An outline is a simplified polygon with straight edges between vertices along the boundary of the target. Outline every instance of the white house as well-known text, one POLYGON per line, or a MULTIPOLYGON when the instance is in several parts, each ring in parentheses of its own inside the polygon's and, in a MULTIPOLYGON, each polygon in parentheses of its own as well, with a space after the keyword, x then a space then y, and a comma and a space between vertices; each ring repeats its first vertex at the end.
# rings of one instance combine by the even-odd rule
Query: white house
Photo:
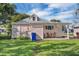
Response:
POLYGON ((75 23, 74 30, 74 36, 78 38, 79 38, 79 23, 77 23, 76 25, 75 23))
POLYGON ((69 29, 68 31, 69 23, 53 22, 44 20, 38 17, 38 16, 34 14, 32 15, 28 18, 22 20, 13 24, 12 25, 12 38, 16 38, 18 36, 23 36, 28 37, 32 39, 32 34, 35 33, 36 35, 37 40, 38 39, 51 38, 69 38, 69 34, 68 36, 69 32, 68 34, 69 29), (66 32, 67 29, 67 34, 66 32))

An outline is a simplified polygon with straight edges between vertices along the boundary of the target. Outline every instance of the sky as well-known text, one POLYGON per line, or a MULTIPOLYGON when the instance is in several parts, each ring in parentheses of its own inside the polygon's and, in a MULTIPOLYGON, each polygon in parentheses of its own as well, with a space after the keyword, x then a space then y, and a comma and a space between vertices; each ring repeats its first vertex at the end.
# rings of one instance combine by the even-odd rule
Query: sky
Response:
POLYGON ((76 19, 75 16, 75 12, 74 12, 76 8, 78 8, 77 4, 75 3, 18 3, 14 4, 16 5, 16 12, 27 14, 33 14, 34 13, 41 18, 48 20, 55 19, 59 20, 63 22, 70 22, 70 23, 74 21, 72 20, 74 20, 79 21, 79 20, 76 19))

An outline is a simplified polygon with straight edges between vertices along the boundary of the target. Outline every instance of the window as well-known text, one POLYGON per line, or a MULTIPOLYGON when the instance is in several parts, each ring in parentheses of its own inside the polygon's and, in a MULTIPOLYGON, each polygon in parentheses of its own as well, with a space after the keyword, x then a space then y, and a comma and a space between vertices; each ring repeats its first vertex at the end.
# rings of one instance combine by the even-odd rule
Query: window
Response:
POLYGON ((15 32, 18 32, 17 28, 13 28, 14 33, 15 32))
POLYGON ((40 19, 41 18, 37 17, 37 21, 40 21, 40 19))
POLYGON ((48 26, 48 30, 51 30, 52 29, 51 26, 48 26))
POLYGON ((66 27, 64 26, 62 26, 62 30, 63 32, 67 32, 66 27))
POLYGON ((62 26, 62 31, 64 31, 64 26, 62 26))
POLYGON ((52 26, 45 26, 46 29, 51 30, 55 27, 52 26))
POLYGON ((33 21, 35 21, 35 17, 33 17, 33 21))
POLYGON ((46 29, 49 27, 45 26, 46 29))
POLYGON ((53 30, 54 27, 55 26, 51 26, 53 30))

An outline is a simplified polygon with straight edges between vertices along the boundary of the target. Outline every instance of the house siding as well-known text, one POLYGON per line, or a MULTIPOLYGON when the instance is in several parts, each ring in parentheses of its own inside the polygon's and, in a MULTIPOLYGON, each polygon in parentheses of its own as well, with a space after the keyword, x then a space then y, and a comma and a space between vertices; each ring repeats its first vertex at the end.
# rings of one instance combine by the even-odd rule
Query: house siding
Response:
POLYGON ((25 24, 20 24, 22 25, 14 25, 13 24, 12 29, 15 28, 18 30, 14 33, 14 30, 12 30, 12 34, 16 35, 16 37, 21 36, 26 36, 26 32, 28 32, 31 28, 32 27, 25 24))
POLYGON ((52 33, 53 35, 54 31, 56 33, 56 37, 65 36, 65 33, 62 32, 62 24, 46 24, 42 27, 44 28, 43 30, 44 30, 44 34, 48 33, 52 33), (45 29, 45 25, 46 26, 48 26, 49 25, 53 25, 55 27, 51 30, 49 30, 45 29), (60 36, 60 34, 61 34, 61 35, 60 36))
POLYGON ((31 33, 34 32, 36 33, 37 37, 37 39, 43 39, 43 25, 37 24, 32 24, 32 28, 31 33))
POLYGON ((44 37, 44 33, 45 35, 48 31, 48 33, 52 33, 56 32, 56 37, 66 36, 65 35, 65 34, 66 33, 62 32, 62 24, 57 23, 56 25, 56 23, 52 24, 54 23, 48 24, 49 23, 45 24, 40 24, 36 23, 38 24, 29 24, 31 25, 27 24, 23 24, 17 25, 13 25, 13 28, 11 29, 16 28, 17 30, 15 33, 13 29, 12 31, 12 36, 18 37, 19 36, 23 36, 28 37, 32 39, 32 36, 31 35, 33 32, 36 33, 37 37, 37 39, 43 39, 44 37), (49 25, 53 25, 55 27, 51 30, 50 30, 44 29, 46 28, 44 27, 49 25), (61 35, 60 36, 60 34, 61 34, 61 35))
POLYGON ((74 28, 74 35, 76 38, 77 34, 75 33, 79 32, 79 28, 74 28))

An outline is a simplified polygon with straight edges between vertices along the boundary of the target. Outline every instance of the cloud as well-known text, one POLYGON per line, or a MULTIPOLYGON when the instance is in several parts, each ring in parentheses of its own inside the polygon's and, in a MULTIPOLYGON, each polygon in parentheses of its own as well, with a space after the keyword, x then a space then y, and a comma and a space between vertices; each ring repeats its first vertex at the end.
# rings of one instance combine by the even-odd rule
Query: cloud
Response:
POLYGON ((57 3, 52 3, 47 5, 49 6, 47 7, 52 8, 53 7, 58 8, 63 6, 64 5, 59 3, 55 4, 57 3))
POLYGON ((51 12, 48 12, 44 10, 39 10, 37 7, 36 9, 32 9, 30 12, 35 14, 39 16, 40 17, 44 17, 50 15, 51 12))
POLYGON ((56 8, 61 9, 61 11, 64 11, 71 10, 76 8, 76 4, 74 3, 50 3, 52 4, 48 4, 48 8, 50 9, 53 8, 51 9, 56 8))
POLYGON ((52 3, 47 5, 49 6, 47 7, 52 8, 62 8, 60 7, 64 8, 62 7, 68 7, 73 5, 73 3, 52 3))
POLYGON ((66 18, 73 17, 73 14, 74 10, 70 10, 72 11, 61 12, 54 16, 52 15, 48 17, 51 19, 57 19, 61 20, 62 18, 62 20, 66 18))
MULTIPOLYGON (((72 3, 52 3, 50 4, 33 4, 28 7, 32 6, 31 7, 33 8, 29 8, 31 9, 26 13, 30 13, 30 14, 34 13, 40 17, 41 18, 48 19, 46 20, 52 19, 56 19, 64 21, 69 21, 67 20, 66 19, 73 19, 74 9, 76 4, 72 3)), ((70 21, 72 20, 68 20, 70 21)))

